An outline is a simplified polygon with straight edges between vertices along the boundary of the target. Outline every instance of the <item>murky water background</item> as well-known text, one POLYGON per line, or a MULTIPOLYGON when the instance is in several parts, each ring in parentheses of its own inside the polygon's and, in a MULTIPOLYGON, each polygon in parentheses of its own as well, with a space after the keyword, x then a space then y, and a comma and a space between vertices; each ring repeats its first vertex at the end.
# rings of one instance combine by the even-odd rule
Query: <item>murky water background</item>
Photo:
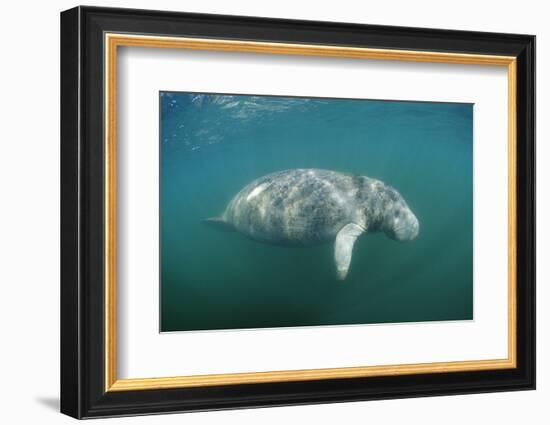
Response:
POLYGON ((472 135, 473 105, 465 104, 248 96, 231 96, 164 92, 160 94, 161 112, 161 331, 276 327, 473 319, 473 284, 472 135), (332 243, 308 248, 271 246, 252 241, 238 233, 220 231, 201 223, 201 219, 221 214, 226 205, 241 188, 258 177, 279 170, 310 167, 357 173, 384 180, 400 192, 420 221, 420 235, 413 242, 401 243, 389 239, 383 234, 366 234, 356 242, 349 275, 344 282, 336 281, 332 243))

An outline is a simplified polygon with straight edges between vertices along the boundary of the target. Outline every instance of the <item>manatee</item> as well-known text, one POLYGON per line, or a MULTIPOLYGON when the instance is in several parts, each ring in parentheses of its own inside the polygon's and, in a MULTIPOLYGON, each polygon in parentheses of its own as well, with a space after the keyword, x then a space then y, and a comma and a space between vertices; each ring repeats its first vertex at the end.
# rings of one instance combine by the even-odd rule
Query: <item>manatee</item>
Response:
POLYGON ((419 222, 401 195, 392 187, 379 180, 365 176, 320 169, 291 169, 272 173, 254 180, 237 193, 220 216, 207 219, 205 221, 235 230, 254 240, 269 244, 306 246, 335 241, 334 256, 338 279, 345 279, 349 270, 355 241, 361 234, 383 231, 389 237, 397 241, 411 241, 419 234, 419 222))

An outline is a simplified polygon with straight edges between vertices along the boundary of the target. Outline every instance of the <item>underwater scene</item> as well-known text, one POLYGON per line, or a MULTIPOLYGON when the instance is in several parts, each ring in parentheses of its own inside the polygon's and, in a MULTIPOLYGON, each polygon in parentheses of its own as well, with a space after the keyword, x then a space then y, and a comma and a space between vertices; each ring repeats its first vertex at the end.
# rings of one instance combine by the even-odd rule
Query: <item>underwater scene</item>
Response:
POLYGON ((160 92, 160 332, 464 320, 473 320, 473 104, 177 92, 160 92))

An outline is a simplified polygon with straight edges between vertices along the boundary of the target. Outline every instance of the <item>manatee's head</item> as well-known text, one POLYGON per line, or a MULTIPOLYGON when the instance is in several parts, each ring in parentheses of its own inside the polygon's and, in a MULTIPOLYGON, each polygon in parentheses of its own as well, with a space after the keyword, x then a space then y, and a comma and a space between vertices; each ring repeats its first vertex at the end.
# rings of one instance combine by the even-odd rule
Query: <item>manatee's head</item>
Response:
POLYGON ((415 239, 419 232, 419 222, 416 216, 411 210, 401 195, 393 188, 386 186, 387 195, 384 207, 382 227, 388 237, 398 241, 409 241, 415 239))

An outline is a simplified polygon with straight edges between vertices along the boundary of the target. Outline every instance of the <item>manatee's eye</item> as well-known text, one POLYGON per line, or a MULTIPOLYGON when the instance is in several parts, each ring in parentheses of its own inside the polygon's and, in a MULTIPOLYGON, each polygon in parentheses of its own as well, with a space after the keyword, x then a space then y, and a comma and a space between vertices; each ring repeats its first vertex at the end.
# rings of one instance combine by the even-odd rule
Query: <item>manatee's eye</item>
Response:
POLYGON ((397 218, 400 214, 401 213, 397 210, 395 210, 394 213, 394 217, 396 217, 397 218))

